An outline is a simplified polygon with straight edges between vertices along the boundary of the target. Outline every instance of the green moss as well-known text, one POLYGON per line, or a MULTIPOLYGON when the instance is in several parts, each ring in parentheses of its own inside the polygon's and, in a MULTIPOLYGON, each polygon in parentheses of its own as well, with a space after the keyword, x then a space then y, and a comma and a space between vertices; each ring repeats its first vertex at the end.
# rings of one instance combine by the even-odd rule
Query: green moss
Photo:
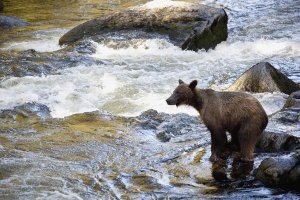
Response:
POLYGON ((193 159, 193 164, 199 164, 201 159, 204 155, 206 153, 204 149, 203 149, 198 152, 197 153, 193 159))
POLYGON ((0 136, 0 144, 5 147, 10 149, 11 147, 12 149, 13 145, 5 136, 0 136))

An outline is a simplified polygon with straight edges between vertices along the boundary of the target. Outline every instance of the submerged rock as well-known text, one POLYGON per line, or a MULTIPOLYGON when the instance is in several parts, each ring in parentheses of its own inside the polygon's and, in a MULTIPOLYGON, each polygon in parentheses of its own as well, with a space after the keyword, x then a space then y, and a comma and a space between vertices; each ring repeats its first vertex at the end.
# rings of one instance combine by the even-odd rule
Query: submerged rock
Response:
POLYGON ((300 86, 288 78, 283 74, 272 66, 269 62, 263 62, 255 65, 248 70, 230 86, 227 90, 230 91, 240 91, 257 92, 261 93, 266 92, 282 92, 288 94, 290 94, 295 91, 300 90, 300 86))
POLYGON ((299 151, 293 155, 289 156, 283 156, 276 158, 270 158, 266 159, 262 162, 258 168, 256 175, 256 178, 263 182, 263 183, 268 185, 271 186, 278 186, 289 189, 294 189, 300 191, 300 186, 299 188, 300 180, 300 151, 299 151))
POLYGON ((227 39, 227 22, 228 20, 226 12, 222 9, 214 8, 199 4, 194 4, 182 2, 167 2, 166 6, 158 7, 150 3, 143 5, 145 6, 136 7, 104 17, 97 18, 84 23, 74 28, 61 37, 59 41, 60 45, 72 43, 83 38, 98 35, 102 35, 106 33, 128 30, 134 31, 141 30, 150 33, 157 33, 169 37, 170 41, 183 49, 193 50, 214 48, 219 43, 227 39))
MULTIPOLYGON (((25 21, 16 17, 12 16, 13 17, 7 16, 0 16, 0 28, 8 29, 9 28, 24 26, 28 25, 28 22, 25 21)), ((1 7, 1 4, 0 6, 1 7)), ((1 11, 1 8, 0 9, 1 11)))

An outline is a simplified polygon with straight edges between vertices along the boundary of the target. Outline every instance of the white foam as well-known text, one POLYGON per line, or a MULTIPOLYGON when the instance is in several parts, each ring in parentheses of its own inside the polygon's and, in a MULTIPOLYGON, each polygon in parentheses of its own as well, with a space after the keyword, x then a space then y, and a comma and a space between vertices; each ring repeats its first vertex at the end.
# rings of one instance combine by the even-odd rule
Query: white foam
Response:
POLYGON ((33 77, 11 78, 1 83, 0 94, 3 97, 0 101, 0 109, 10 109, 15 106, 23 104, 27 102, 38 102, 46 105, 50 108, 52 117, 62 117, 77 113, 97 110, 103 101, 109 101, 109 94, 118 88, 118 81, 113 77, 106 73, 102 74, 89 70, 85 67, 72 68, 71 72, 67 70, 61 75, 56 75, 40 77, 33 77))
POLYGON ((130 46, 127 48, 110 48, 106 45, 102 44, 97 44, 97 52, 93 56, 97 58, 106 59, 123 59, 125 60, 133 58, 134 59, 138 58, 145 59, 145 57, 140 56, 159 57, 163 59, 181 58, 184 61, 188 59, 194 62, 212 61, 212 62, 216 63, 216 59, 232 61, 250 61, 254 59, 258 60, 270 56, 280 55, 289 56, 295 56, 300 55, 300 42, 286 39, 269 40, 262 38, 254 41, 238 42, 231 43, 223 42, 216 47, 215 50, 210 50, 207 52, 201 51, 198 53, 191 51, 182 51, 179 47, 175 46, 163 39, 136 40, 135 42, 136 46, 130 46))
MULTIPOLYGON (((155 109, 159 112, 163 112, 172 114, 179 113, 189 113, 189 114, 194 116, 198 116, 199 114, 196 110, 191 107, 185 106, 179 106, 179 107, 167 105, 166 100, 171 93, 169 94, 162 94, 149 93, 141 95, 141 97, 135 100, 131 100, 131 103, 138 106, 141 110, 155 109)), ((136 112, 129 112, 124 115, 128 116, 134 116, 140 114, 140 110, 136 112)))
POLYGON ((196 53, 192 51, 182 51, 180 47, 175 46, 166 40, 164 39, 132 39, 132 44, 125 48, 119 48, 118 46, 119 40, 113 40, 107 44, 100 43, 95 43, 96 47, 96 53, 92 57, 103 59, 119 59, 117 58, 128 59, 132 58, 134 59, 139 58, 144 59, 145 57, 140 56, 154 56, 162 58, 165 56, 174 56, 179 55, 182 57, 190 55, 195 55, 196 53), (115 49, 111 47, 111 46, 117 46, 115 49))
MULTIPOLYGON (((254 41, 229 43, 224 41, 213 50, 196 52, 190 51, 184 51, 163 39, 133 40, 126 48, 115 48, 115 45, 107 44, 97 44, 97 52, 92 56, 96 59, 105 60, 106 65, 80 66, 60 71, 62 75, 54 75, 39 77, 32 77, 10 78, 0 83, 0 109, 6 109, 28 102, 35 101, 47 105, 54 117, 64 117, 72 114, 97 110, 102 110, 121 115, 137 115, 148 109, 154 109, 162 112, 173 113, 183 112, 193 115, 199 114, 191 108, 185 107, 168 106, 165 101, 178 84, 178 78, 187 81, 198 79, 198 87, 205 88, 215 84, 220 88, 225 88, 247 69, 253 65, 266 59, 272 63, 272 57, 282 58, 286 61, 300 56, 300 42, 285 39, 275 40, 258 39, 254 41)), ((273 113, 281 107, 284 97, 276 94, 263 94, 261 100, 268 113, 273 113)))

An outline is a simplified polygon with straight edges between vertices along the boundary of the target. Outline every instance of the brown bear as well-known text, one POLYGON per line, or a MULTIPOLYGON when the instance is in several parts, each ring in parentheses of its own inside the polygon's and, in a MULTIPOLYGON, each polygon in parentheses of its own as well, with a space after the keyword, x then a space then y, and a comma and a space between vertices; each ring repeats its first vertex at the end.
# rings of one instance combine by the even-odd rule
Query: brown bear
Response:
POLYGON ((179 86, 174 91, 172 95, 166 100, 169 105, 188 105, 194 107, 199 113, 201 118, 211 134, 211 161, 216 161, 220 158, 222 158, 227 149, 228 144, 226 132, 229 132, 231 136, 231 140, 230 145, 237 147, 241 154, 241 160, 246 161, 253 161, 253 153, 258 138, 266 127, 268 122, 268 118, 266 113, 258 100, 249 94, 238 92, 218 92, 211 89, 196 89, 197 80, 192 81, 190 84, 186 84, 181 80, 179 80, 179 86))

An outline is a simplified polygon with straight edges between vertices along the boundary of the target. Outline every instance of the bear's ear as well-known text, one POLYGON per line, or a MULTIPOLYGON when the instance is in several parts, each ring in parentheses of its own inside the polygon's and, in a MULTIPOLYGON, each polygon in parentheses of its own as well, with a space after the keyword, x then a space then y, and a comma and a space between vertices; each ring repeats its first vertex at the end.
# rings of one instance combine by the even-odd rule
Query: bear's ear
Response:
POLYGON ((193 80, 189 85, 190 89, 193 89, 191 90, 195 89, 195 88, 197 84, 197 80, 193 80))
POLYGON ((179 80, 179 84, 184 84, 184 83, 180 78, 179 80))

